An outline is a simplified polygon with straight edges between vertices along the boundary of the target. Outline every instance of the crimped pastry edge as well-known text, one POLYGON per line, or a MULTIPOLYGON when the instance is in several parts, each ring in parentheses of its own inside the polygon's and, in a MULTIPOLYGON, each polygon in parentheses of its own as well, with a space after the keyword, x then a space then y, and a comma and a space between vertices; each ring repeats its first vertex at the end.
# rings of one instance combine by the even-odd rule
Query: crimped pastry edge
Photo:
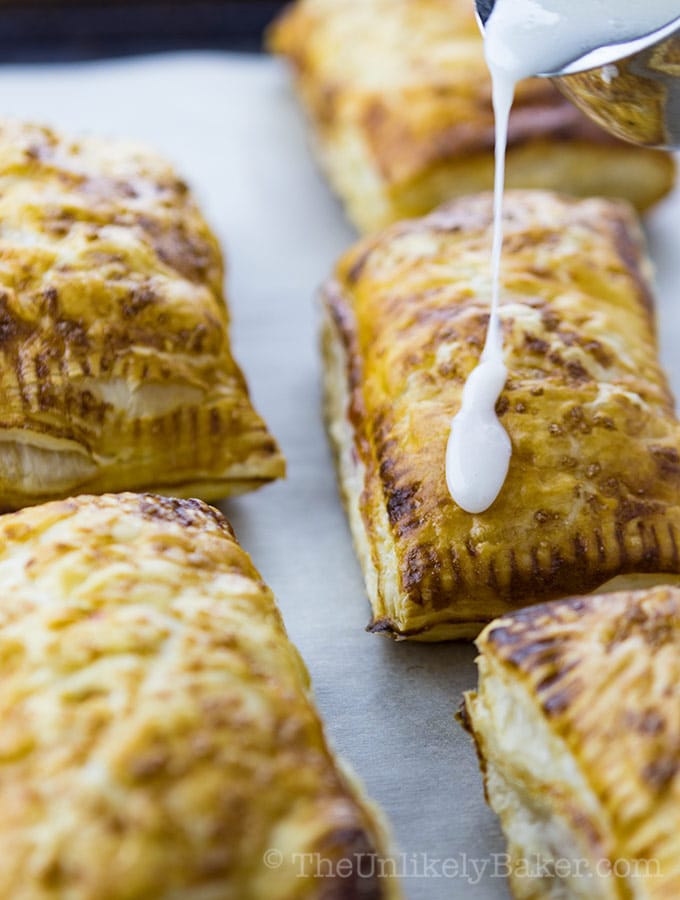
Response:
MULTIPOLYGON (((342 337, 327 304, 323 303, 322 310, 321 340, 323 360, 323 404, 327 433, 332 449, 338 480, 338 488, 347 516, 352 539, 364 578, 364 582, 373 613, 366 630, 398 640, 407 639, 424 642, 474 638, 488 622, 460 622, 448 617, 446 611, 438 611, 439 622, 406 628, 398 617, 398 613, 387 604, 379 585, 378 568, 361 507, 362 495, 365 483, 366 469, 356 449, 354 430, 349 418, 350 398, 348 383, 348 357, 342 337)), ((395 576, 398 569, 393 542, 389 538, 381 547, 383 553, 392 559, 392 568, 395 576)), ((389 524, 386 515, 378 527, 389 537, 389 524)), ((381 568, 384 573, 387 569, 383 558, 381 568)), ((431 623, 433 616, 427 615, 426 620, 431 623)), ((399 593, 395 584, 392 591, 399 593)))

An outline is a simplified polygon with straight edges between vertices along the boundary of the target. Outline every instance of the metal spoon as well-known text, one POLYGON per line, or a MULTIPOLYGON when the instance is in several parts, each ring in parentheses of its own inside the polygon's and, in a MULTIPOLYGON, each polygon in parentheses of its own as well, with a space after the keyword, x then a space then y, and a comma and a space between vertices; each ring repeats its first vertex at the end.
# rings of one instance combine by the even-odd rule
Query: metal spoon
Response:
MULTIPOLYGON (((539 73, 542 77, 550 77, 561 91, 593 120, 612 133, 636 144, 668 149, 680 148, 680 17, 651 33, 635 39, 594 49, 555 72, 539 73)), ((495 0, 475 0, 476 11, 482 32, 494 8, 495 0)))

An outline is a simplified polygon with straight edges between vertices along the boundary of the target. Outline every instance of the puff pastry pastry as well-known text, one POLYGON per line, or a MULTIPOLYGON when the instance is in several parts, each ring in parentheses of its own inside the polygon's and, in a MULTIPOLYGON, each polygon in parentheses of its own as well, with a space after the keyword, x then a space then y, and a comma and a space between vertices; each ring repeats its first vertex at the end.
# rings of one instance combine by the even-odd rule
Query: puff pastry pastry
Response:
POLYGON ((375 813, 334 761, 312 701, 306 669, 286 634, 274 600, 221 514, 199 501, 126 494, 60 500, 0 519, 0 787, 1 899, 69 897, 73 900, 144 900, 153 899, 316 900, 333 897, 384 899, 400 896, 393 879, 373 877, 367 858, 383 852, 383 838, 375 813), (313 879, 316 870, 293 854, 319 853, 324 878, 313 879), (347 862, 334 878, 334 863, 347 862))
POLYGON ((0 508, 14 508, 85 490, 94 492, 151 487, 164 492, 215 498, 251 489, 283 474, 284 463, 275 443, 250 403, 244 378, 231 356, 220 249, 187 189, 168 164, 144 148, 90 138, 73 141, 36 126, 1 123, 0 134, 0 508))
POLYGON ((496 409, 514 447, 507 481, 493 507, 477 516, 464 512, 450 499, 445 480, 445 454, 451 419, 460 406, 463 384, 479 358, 488 322, 492 196, 487 194, 462 198, 423 219, 399 224, 349 250, 324 290, 325 412, 338 463, 341 486, 373 609, 372 630, 396 636, 430 640, 474 636, 486 622, 513 608, 573 593, 588 592, 612 578, 631 573, 680 573, 680 435, 667 382, 659 366, 647 264, 635 215, 621 201, 568 199, 544 192, 509 192, 506 198, 502 320, 509 377, 496 409))
MULTIPOLYGON (((313 126, 320 158, 352 221, 362 230, 373 230, 398 219, 425 213, 448 198, 491 188, 493 181, 493 121, 490 83, 472 0, 299 0, 271 31, 270 45, 293 62, 298 90, 313 126)), ((533 79, 520 84, 510 125, 506 180, 509 187, 556 189, 578 195, 603 195, 627 198, 642 210, 670 189, 674 172, 671 156, 618 142, 585 118, 546 79, 533 79)))
POLYGON ((484 772, 488 800, 499 816, 508 841, 512 890, 517 900, 669 900, 680 896, 680 858, 677 847, 680 815, 680 589, 659 586, 651 590, 570 599, 524 610, 493 622, 479 637, 479 691, 466 694, 463 718, 473 732, 484 772))

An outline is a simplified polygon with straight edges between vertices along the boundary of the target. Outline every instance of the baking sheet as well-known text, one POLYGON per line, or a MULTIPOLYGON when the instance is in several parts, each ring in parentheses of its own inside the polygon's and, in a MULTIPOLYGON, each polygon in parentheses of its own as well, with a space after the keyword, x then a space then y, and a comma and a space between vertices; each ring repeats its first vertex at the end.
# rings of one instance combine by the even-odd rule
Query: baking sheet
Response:
MULTIPOLYGON (((172 158, 196 191, 227 252, 235 352, 247 375, 255 401, 281 443, 289 462, 288 480, 222 505, 241 540, 276 593, 290 633, 310 668, 319 705, 335 746, 354 767, 391 820, 406 894, 412 900, 492 900, 509 897, 503 874, 504 848, 495 819, 485 806, 476 758, 470 740, 454 720, 461 692, 475 683, 474 650, 466 644, 423 646, 399 644, 363 632, 369 613, 363 585, 337 494, 331 459, 321 424, 315 291, 340 253, 355 236, 312 163, 303 124, 289 92, 284 71, 277 62, 263 58, 221 54, 185 54, 145 59, 72 66, 0 69, 0 114, 43 121, 64 129, 130 137, 150 143, 172 158)), ((662 352, 680 396, 680 248, 678 244, 680 196, 678 192, 648 219, 649 236, 658 271, 662 352)))

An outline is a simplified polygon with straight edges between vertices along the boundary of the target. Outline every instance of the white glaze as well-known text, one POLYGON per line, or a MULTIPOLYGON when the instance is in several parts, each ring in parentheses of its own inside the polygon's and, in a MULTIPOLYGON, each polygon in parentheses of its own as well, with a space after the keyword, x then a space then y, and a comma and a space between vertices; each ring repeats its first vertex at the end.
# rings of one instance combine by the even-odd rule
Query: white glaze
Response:
POLYGON ((485 55, 494 77, 501 71, 515 82, 522 78, 537 74, 554 72, 579 59, 595 49, 638 38, 657 30, 680 16, 680 3, 676 0, 497 0, 485 27, 485 55))
POLYGON ((511 455, 510 438, 496 415, 495 406, 507 379, 507 371, 503 359, 503 342, 499 315, 500 295, 500 271, 503 239, 502 212, 507 125, 514 92, 514 84, 497 78, 494 82, 493 99, 496 124, 495 147, 494 225, 492 253, 492 300, 486 339, 480 362, 467 379, 463 392, 460 410, 453 419, 446 454, 446 476, 449 492, 456 503, 468 513, 481 513, 493 504, 506 479, 511 455))
POLYGON ((449 490, 456 503, 468 513, 482 512, 493 503, 501 489, 507 475, 511 453, 511 441, 495 412, 495 404, 506 381, 507 371, 502 359, 502 346, 489 358, 483 359, 471 373, 464 387, 461 408, 453 419, 446 453, 446 474, 449 490))
POLYGON ((492 76, 494 113, 496 125, 494 215, 492 262, 491 308, 486 340, 480 362, 470 375, 464 387, 460 410, 453 419, 446 454, 446 480, 452 499, 468 513, 480 513, 490 507, 500 492, 506 479, 512 450, 510 439, 497 416, 494 408, 507 379, 499 314, 500 276, 503 237, 502 214, 508 120, 517 81, 528 76, 557 70, 597 48, 639 37, 656 30, 679 15, 679 0, 521 0, 497 0, 485 29, 485 56, 492 76))

